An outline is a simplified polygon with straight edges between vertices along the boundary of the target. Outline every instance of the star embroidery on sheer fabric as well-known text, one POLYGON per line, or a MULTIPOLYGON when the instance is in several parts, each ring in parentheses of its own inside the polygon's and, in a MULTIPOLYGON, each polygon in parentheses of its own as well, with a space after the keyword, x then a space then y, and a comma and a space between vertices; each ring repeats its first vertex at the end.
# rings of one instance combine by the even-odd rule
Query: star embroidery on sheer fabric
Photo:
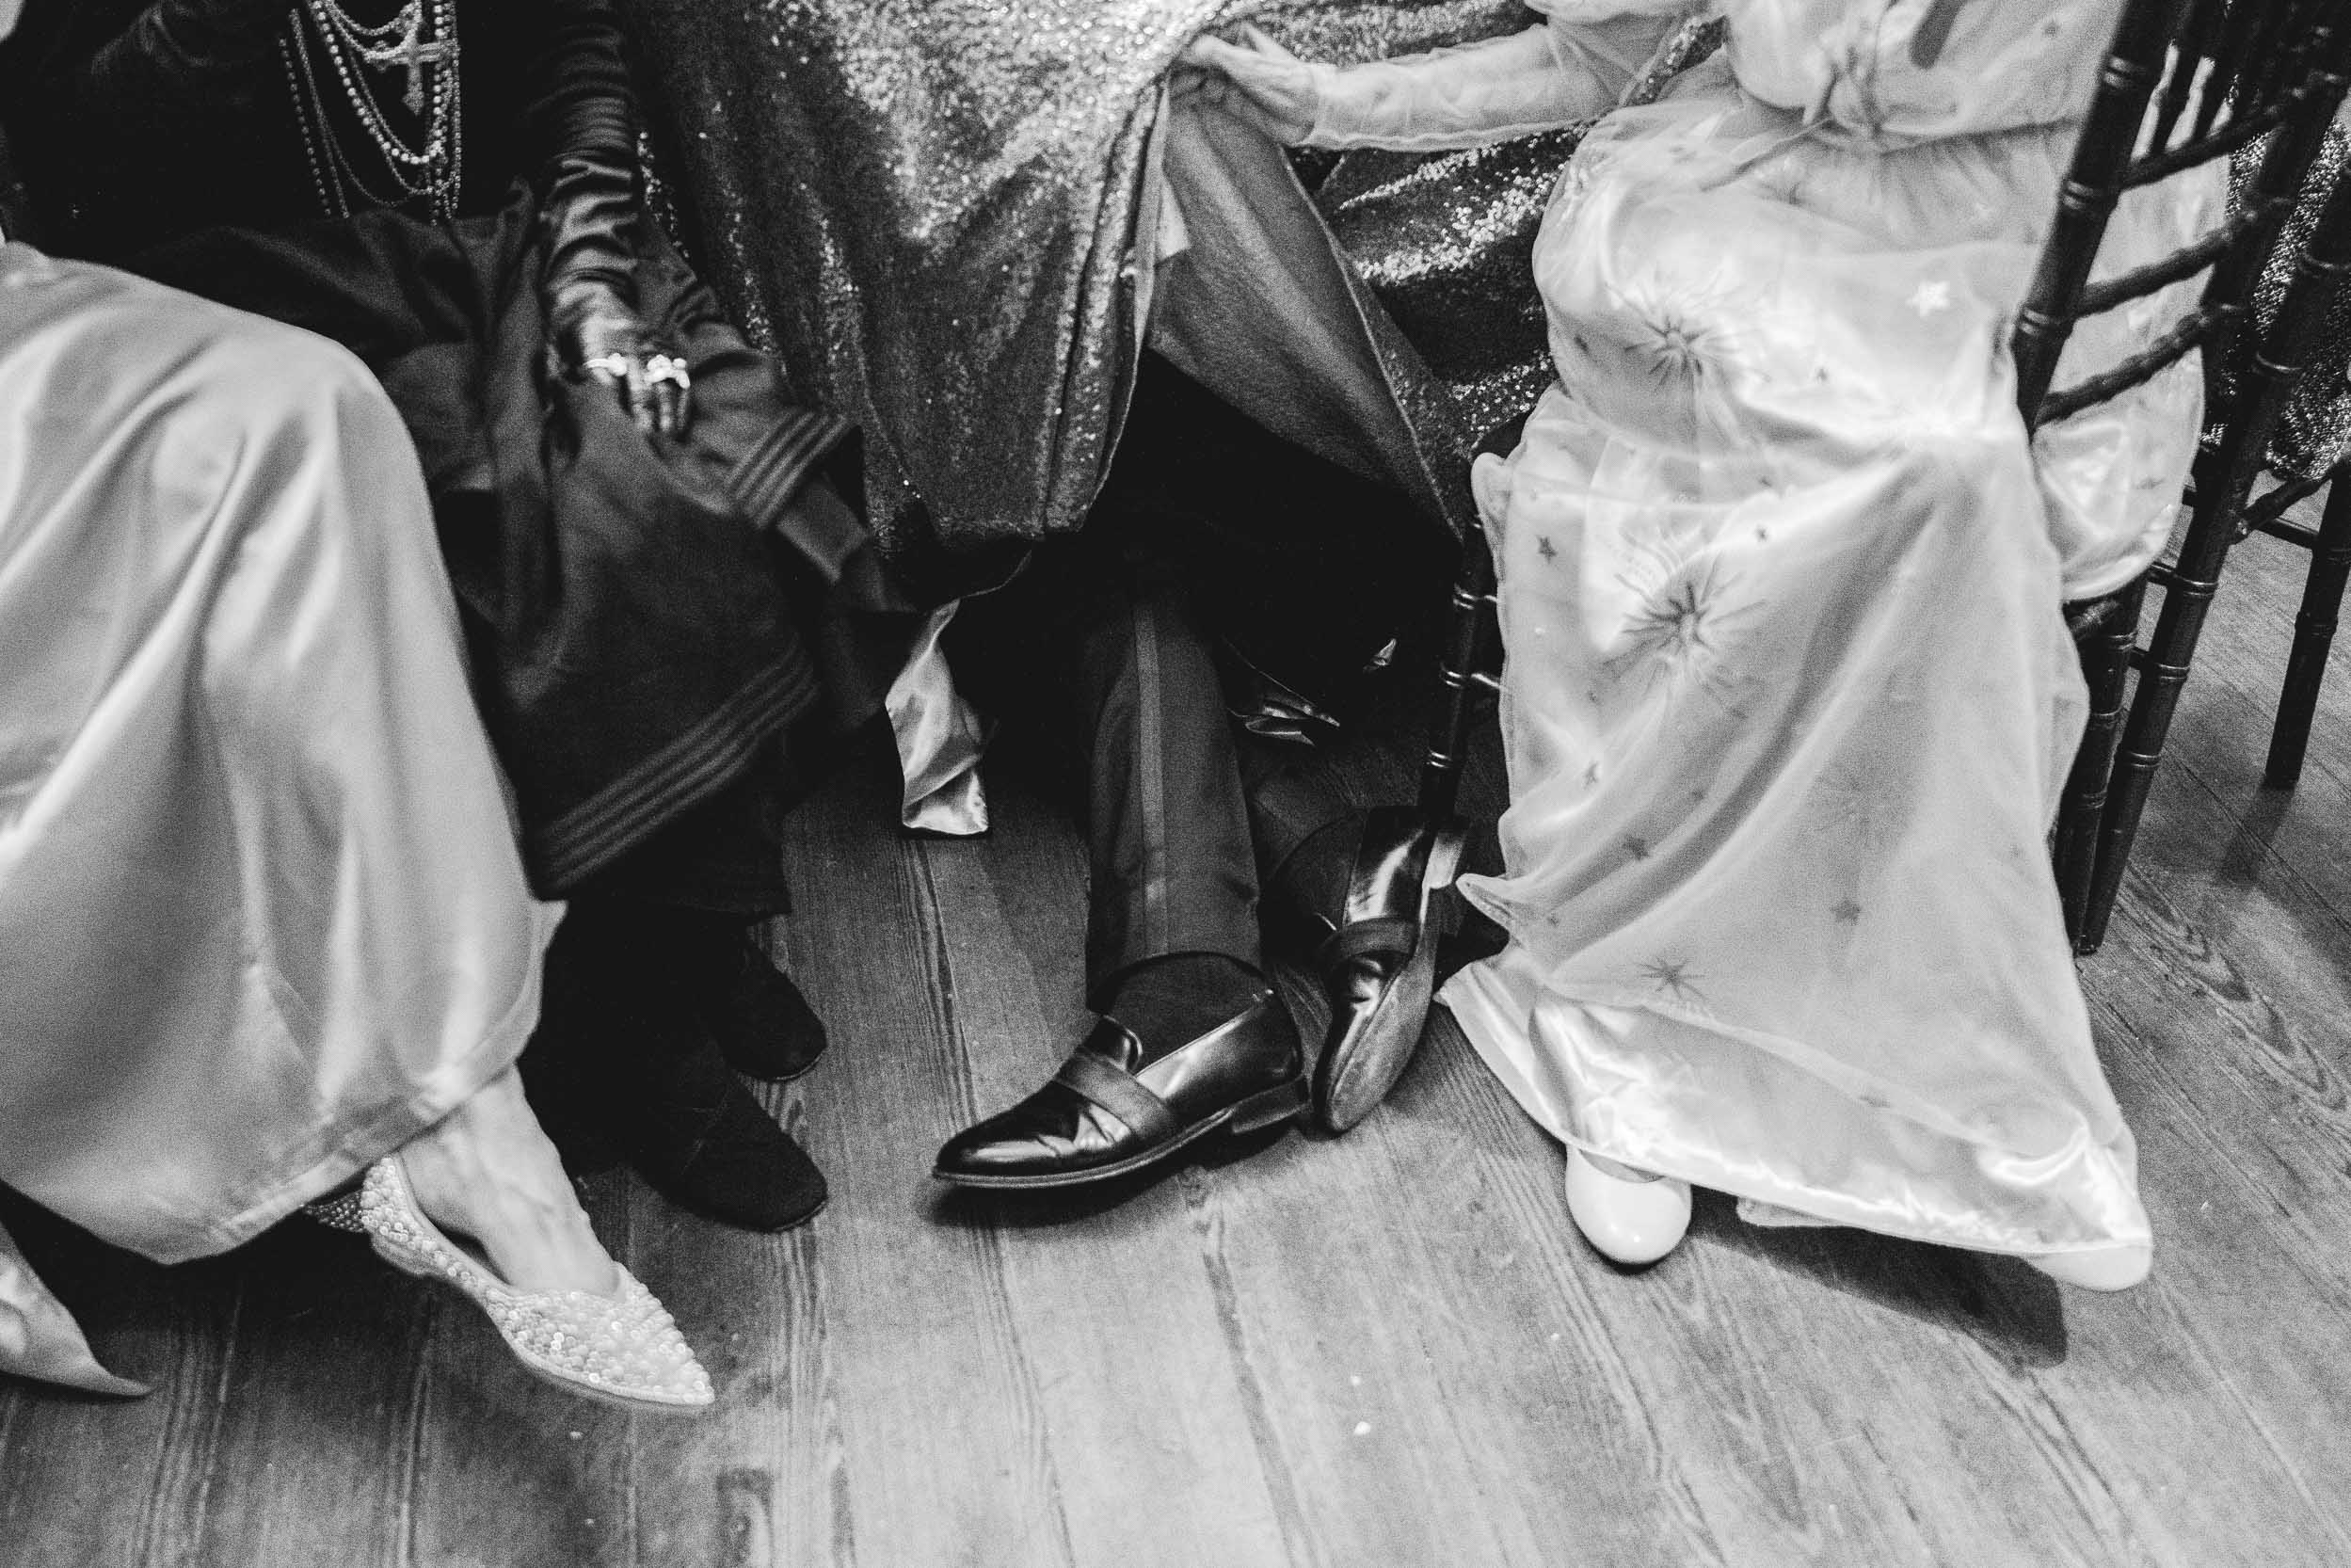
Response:
POLYGON ((1644 362, 1654 384, 1661 389, 1676 382, 1697 383, 1719 375, 1732 358, 1735 345, 1731 332, 1719 323, 1732 318, 1724 291, 1703 287, 1676 286, 1671 289, 1651 285, 1635 292, 1616 290, 1616 303, 1625 318, 1626 350, 1636 360, 1644 362))
MULTIPOLYGON (((1641 598, 1623 624, 1622 648, 1603 666, 1619 679, 1639 668, 1671 690, 1694 684, 1731 712, 1737 712, 1724 694, 1736 679, 1725 661, 1731 633, 1757 605, 1739 595, 1737 574, 1723 569, 1717 558, 1708 555, 1686 559, 1660 571, 1641 570, 1637 576, 1654 578, 1644 584, 1630 571, 1619 580, 1641 598)), ((1647 552, 1661 562, 1671 559, 1661 546, 1647 552)))
POLYGON ((1633 862, 1646 862, 1653 854, 1652 844, 1643 837, 1629 836, 1623 840, 1623 845, 1627 855, 1633 862))
POLYGON ((1704 1000, 1696 983, 1703 977, 1691 972, 1687 959, 1669 959, 1661 956, 1640 967, 1639 974, 1659 995, 1685 1006, 1701 1006, 1704 1000))
POLYGON ((1546 564, 1555 563, 1559 553, 1547 536, 1539 536, 1536 552, 1546 564))
POLYGON ((1907 302, 1909 308, 1924 320, 1953 307, 1951 284, 1945 280, 1927 280, 1920 282, 1907 302))
POLYGON ((1584 775, 1584 781, 1587 787, 1596 787, 1601 781, 1601 764, 1595 760, 1587 768, 1584 775))
POLYGON ((1838 923, 1847 925, 1858 925, 1863 912, 1863 906, 1849 896, 1832 907, 1831 915, 1838 923))

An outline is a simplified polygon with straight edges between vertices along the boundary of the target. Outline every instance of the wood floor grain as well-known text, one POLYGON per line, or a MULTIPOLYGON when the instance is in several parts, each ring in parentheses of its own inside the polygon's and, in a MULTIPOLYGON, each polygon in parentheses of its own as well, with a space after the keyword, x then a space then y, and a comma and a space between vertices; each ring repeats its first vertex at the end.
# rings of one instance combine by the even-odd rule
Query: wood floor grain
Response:
MULTIPOLYGON (((749 1238, 675 1211, 621 1174, 586 1186, 599 1229, 670 1304, 718 1384, 719 1408, 701 1421, 629 1415, 566 1399, 525 1376, 464 1304, 384 1271, 354 1240, 294 1224, 229 1257, 168 1271, 122 1256, 13 1203, 6 1216, 113 1366, 156 1386, 132 1403, 0 1387, 0 1568, 322 1564, 790 1568, 1399 1568, 2156 1564, 2170 1568, 2314 1568, 2351 1561, 2351 667, 2340 650, 2301 787, 2282 796, 2258 781, 2304 557, 2257 538, 2231 563, 2105 950, 2082 968, 2102 1054, 2134 1131, 2160 1253, 2153 1281, 2119 1298, 2065 1292, 2020 1265, 1847 1232, 1753 1230, 1704 1193, 1689 1244, 1646 1274, 1610 1269, 1575 1239, 1559 1199, 1560 1160, 1441 1015, 1391 1103, 1346 1139, 1259 1134, 1105 1193, 1017 1201, 944 1192, 926 1175, 938 1142, 1041 1080, 1080 1029, 1081 849, 1064 819, 1015 776, 998 778, 996 832, 974 843, 902 839, 876 771, 852 771, 796 814, 787 853, 801 904, 770 940, 831 1024, 834 1049, 808 1078, 762 1093, 832 1177, 831 1206, 799 1233, 749 1238)), ((1403 715, 1337 764, 1358 799, 1397 798, 1410 779, 1403 715)), ((1311 1030, 1320 1004, 1294 968, 1283 994, 1311 1030)), ((1472 792, 1489 811, 1498 799, 1489 745, 1472 792)))

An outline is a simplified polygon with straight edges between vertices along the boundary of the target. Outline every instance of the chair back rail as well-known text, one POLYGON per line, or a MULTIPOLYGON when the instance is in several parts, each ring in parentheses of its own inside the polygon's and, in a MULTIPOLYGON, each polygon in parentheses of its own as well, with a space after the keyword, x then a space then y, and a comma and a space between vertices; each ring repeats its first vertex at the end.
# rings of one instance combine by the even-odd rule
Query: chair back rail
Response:
POLYGON ((2077 951, 2093 952, 2102 941, 2180 692, 2268 441, 2342 274, 2351 216, 2330 212, 2306 253, 2277 320, 2253 342, 2253 292, 2277 249, 2299 191, 2351 83, 2351 13, 2339 0, 2134 0, 2124 12, 2014 337, 2020 410, 2032 429, 2117 396, 2201 349, 2215 440, 2199 452, 2189 494, 2189 525, 2178 554, 2105 601, 2071 608, 2090 695, 2090 716, 2052 836, 2059 886, 2077 951), (2099 244, 2121 193, 2231 152, 2267 136, 2259 171, 2226 223, 2192 247, 2117 277, 2090 283, 2099 244), (2209 268, 2196 310, 2142 351, 2070 387, 2051 385, 2075 323, 2183 280, 2209 268), (2146 647, 2135 647, 2148 588, 2161 589, 2161 609, 2146 647))
POLYGON ((2263 261, 2273 250, 2351 72, 2351 19, 2338 0, 2133 0, 2124 12, 2059 197, 2056 215, 2013 334, 2019 401, 2029 428, 2062 419, 2138 385, 2199 347, 2226 360, 2263 261), (2089 278, 2108 222, 2123 191, 2226 156, 2263 135, 2273 138, 2247 200, 2217 232, 2176 254, 2092 285, 2089 278), (2077 386, 2052 391, 2055 376, 2076 322, 2159 291, 2210 268, 2198 309, 2150 347, 2077 386))

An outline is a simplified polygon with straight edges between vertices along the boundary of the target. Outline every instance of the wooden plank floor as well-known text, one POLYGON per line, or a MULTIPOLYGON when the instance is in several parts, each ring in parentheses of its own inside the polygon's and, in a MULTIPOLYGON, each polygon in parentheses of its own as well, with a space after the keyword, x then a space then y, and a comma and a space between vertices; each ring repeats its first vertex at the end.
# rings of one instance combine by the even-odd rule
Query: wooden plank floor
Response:
MULTIPOLYGON (((833 1176, 832 1208, 798 1235, 751 1239, 678 1214, 618 1175, 589 1184, 606 1237, 672 1306, 720 1385, 719 1412, 700 1423, 630 1416, 565 1399, 520 1374, 469 1308, 388 1272, 350 1240, 291 1224, 233 1257, 161 1271, 10 1208, 19 1234, 114 1367, 155 1383, 152 1398, 121 1405, 16 1386, 0 1391, 0 1565, 762 1565, 1401 1568, 1476 1565, 2344 1564, 2351 1547, 2351 662, 2339 652, 2307 778, 2292 797, 2262 792, 2257 775, 2303 557, 2259 538, 2231 566, 2106 950, 2084 967, 2106 1064, 2134 1127, 2161 1251, 2153 1282, 2118 1299, 2064 1292, 2019 1265, 1847 1233, 1751 1231, 1704 1197, 1691 1242, 1646 1275, 1606 1267, 1570 1231, 1557 1192, 1561 1161, 1442 1019, 1391 1105, 1345 1140, 1263 1136, 1173 1174, 1080 1200, 996 1202, 940 1192, 925 1175, 937 1142, 1041 1080, 1080 1025, 1080 849, 1064 821, 1011 779, 999 779, 997 833, 983 843, 901 840, 872 772, 848 776, 798 815, 790 850, 802 904, 776 939, 834 1027, 833 1055, 774 1103, 833 1176)), ((1401 745, 1361 747, 1345 777, 1368 799, 1401 787, 1401 745)))

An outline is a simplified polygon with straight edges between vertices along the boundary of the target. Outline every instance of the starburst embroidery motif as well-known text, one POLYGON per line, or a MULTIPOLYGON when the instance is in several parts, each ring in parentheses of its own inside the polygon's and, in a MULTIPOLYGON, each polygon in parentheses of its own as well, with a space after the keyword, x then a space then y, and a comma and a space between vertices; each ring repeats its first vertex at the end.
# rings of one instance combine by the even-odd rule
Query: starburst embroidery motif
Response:
POLYGON ((1669 959, 1662 956, 1640 967, 1639 974, 1661 996, 1686 1006, 1695 1006, 1703 1003, 1703 999, 1697 984, 1703 977, 1690 971, 1687 959, 1669 959))
POLYGON ((1839 923, 1848 925, 1858 925, 1863 912, 1863 907, 1858 902, 1848 897, 1832 907, 1831 912, 1833 919, 1839 923))
POLYGON ((1661 387, 1675 381, 1703 380, 1721 360, 1721 332, 1673 306, 1658 306, 1636 318, 1648 336, 1637 346, 1645 353, 1653 380, 1661 387))
POLYGON ((1555 562, 1559 552, 1547 536, 1538 536, 1537 554, 1547 564, 1555 562))
POLYGON ((1953 307, 1952 294, 1950 282, 1941 280, 1921 280, 1907 302, 1909 307, 1924 320, 1953 307))
POLYGON ((1628 836, 1622 840, 1626 853, 1633 862, 1644 862, 1651 857, 1653 851, 1651 844, 1646 839, 1636 836, 1628 836))
POLYGON ((1596 787, 1601 781, 1601 764, 1595 760, 1590 764, 1585 772, 1584 780, 1587 787, 1596 787))
POLYGON ((1603 666, 1620 678, 1634 669, 1646 667, 1654 679, 1676 687, 1694 683, 1735 712, 1721 690, 1733 682, 1725 659, 1730 632, 1756 607, 1736 596, 1737 579, 1711 556, 1682 562, 1678 568, 1658 573, 1653 584, 1642 584, 1629 572, 1619 579, 1641 598, 1623 624, 1622 648, 1603 666))
POLYGON ((1720 324, 1741 318, 1728 289, 1674 279, 1665 283, 1653 282, 1631 290, 1611 291, 1622 318, 1624 352, 1646 370, 1660 390, 1677 382, 1695 384, 1719 376, 1735 360, 1736 344, 1732 330, 1720 324))

